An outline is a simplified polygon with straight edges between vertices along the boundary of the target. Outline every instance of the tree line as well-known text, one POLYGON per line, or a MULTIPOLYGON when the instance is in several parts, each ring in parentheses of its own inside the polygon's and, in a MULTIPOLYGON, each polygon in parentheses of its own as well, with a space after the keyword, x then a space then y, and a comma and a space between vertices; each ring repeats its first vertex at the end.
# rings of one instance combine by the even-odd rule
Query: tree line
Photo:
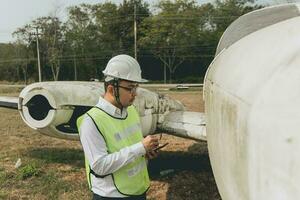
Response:
POLYGON ((107 62, 112 56, 123 53, 135 56, 134 21, 137 28, 136 50, 137 59, 141 65, 144 77, 151 80, 160 80, 164 79, 189 82, 200 81, 212 59, 220 37, 229 24, 243 14, 262 7, 251 0, 217 0, 211 3, 199 4, 193 0, 161 0, 157 5, 150 7, 148 3, 142 0, 125 0, 120 4, 109 2, 94 4, 82 4, 69 7, 67 20, 63 23, 56 15, 40 17, 17 29, 13 34, 17 41, 5 44, 0 44, 0 80, 33 82, 38 80, 37 60, 37 41, 39 45, 39 53, 43 80, 90 80, 91 78, 102 79, 102 72, 107 62))

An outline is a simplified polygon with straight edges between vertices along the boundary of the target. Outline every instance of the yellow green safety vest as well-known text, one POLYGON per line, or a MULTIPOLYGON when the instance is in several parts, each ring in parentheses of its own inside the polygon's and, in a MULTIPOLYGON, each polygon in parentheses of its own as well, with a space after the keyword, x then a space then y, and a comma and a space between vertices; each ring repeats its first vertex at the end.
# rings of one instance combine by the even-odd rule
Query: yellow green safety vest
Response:
MULTIPOLYGON (((123 148, 127 147, 142 141, 143 138, 140 125, 139 116, 133 105, 127 108, 128 115, 125 119, 121 119, 111 116, 99 108, 95 107, 89 110, 86 114, 90 116, 94 122, 98 130, 105 140, 108 151, 108 153, 112 153, 117 152, 123 148)), ((150 182, 146 164, 145 158, 141 156, 133 161, 124 166, 112 174, 112 176, 115 186, 120 193, 129 196, 140 195, 146 192, 150 186, 150 182)), ((86 173, 90 190, 91 188, 91 182, 90 177, 91 171, 90 166, 86 158, 85 161, 86 173)), ((82 123, 84 116, 83 115, 77 119, 77 125, 79 131, 82 123)))

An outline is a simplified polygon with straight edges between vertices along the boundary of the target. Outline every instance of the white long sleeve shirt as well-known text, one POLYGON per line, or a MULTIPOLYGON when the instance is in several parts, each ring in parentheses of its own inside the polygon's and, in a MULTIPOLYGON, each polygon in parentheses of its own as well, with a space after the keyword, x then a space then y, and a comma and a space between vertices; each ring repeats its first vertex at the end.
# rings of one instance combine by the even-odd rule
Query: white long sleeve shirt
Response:
MULTIPOLYGON (((92 188, 91 188, 94 193, 104 197, 126 197, 118 192, 113 182, 112 175, 108 175, 116 171, 125 165, 131 162, 136 159, 136 158, 146 154, 146 151, 141 141, 131 146, 123 148, 118 152, 108 154, 107 147, 104 139, 97 129, 93 121, 89 116, 85 116, 85 117, 80 128, 80 138, 83 148, 86 159, 88 159, 91 168, 96 174, 102 176, 106 176, 103 178, 98 178, 91 174, 91 182, 92 188)), ((101 97, 100 97, 97 105, 96 106, 112 116, 123 119, 127 117, 127 111, 124 107, 121 113, 121 110, 110 103, 101 97)))

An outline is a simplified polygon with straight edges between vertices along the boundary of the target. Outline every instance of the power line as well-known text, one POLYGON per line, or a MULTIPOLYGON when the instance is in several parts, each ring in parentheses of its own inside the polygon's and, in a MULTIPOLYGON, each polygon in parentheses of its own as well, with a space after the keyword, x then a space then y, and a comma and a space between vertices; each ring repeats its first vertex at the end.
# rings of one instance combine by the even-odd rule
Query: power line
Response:
MULTIPOLYGON (((176 45, 178 46, 159 47, 152 47, 144 48, 141 50, 146 50, 165 49, 183 49, 185 50, 191 48, 196 48, 198 51, 203 50, 213 49, 217 48, 215 46, 205 45, 176 45)), ((65 54, 61 56, 58 57, 58 59, 73 59, 74 57, 77 59, 85 59, 90 57, 97 56, 100 54, 112 54, 115 52, 111 50, 104 51, 106 50, 103 51, 93 51, 93 53, 79 54, 65 54)), ((4 60, 2 58, 2 62, 5 61, 10 62, 27 61, 25 60, 35 61, 38 59, 36 58, 33 57, 29 58, 15 58, 4 60)), ((132 51, 132 49, 130 48, 124 48, 122 49, 117 50, 119 51, 132 51)), ((104 56, 108 58, 110 57, 108 56, 104 56)))
MULTIPOLYGON (((16 59, 12 59, 4 60, 0 60, 0 64, 13 63, 20 62, 24 62, 37 61, 37 58, 20 58, 16 59)), ((75 59, 80 61, 81 60, 87 61, 96 60, 107 60, 111 58, 111 56, 99 56, 95 57, 75 57, 75 59)), ((181 55, 177 56, 174 57, 181 58, 179 57, 191 58, 195 58, 200 57, 198 58, 209 57, 213 57, 216 55, 212 54, 202 54, 198 53, 200 54, 181 55)), ((73 61, 74 59, 74 57, 60 57, 56 59, 62 61, 73 61)), ((155 55, 149 54, 139 54, 139 57, 156 57, 155 55)), ((174 56, 171 54, 163 54, 166 56, 174 56)), ((46 59, 47 62, 50 59, 46 59)))

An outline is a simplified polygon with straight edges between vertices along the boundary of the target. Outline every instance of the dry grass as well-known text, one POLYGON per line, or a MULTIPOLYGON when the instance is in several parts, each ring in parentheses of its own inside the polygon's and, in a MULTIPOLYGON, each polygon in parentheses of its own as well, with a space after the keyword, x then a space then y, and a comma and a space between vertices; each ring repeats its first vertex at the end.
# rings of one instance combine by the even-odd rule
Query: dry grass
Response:
MULTIPOLYGON (((52 138, 42 135, 26 126, 17 111, 1 108, 0 129, 0 135, 2 139, 0 141, 0 199, 31 199, 35 200, 52 199, 92 199, 86 183, 83 157, 83 153, 79 142, 75 141, 69 141, 52 138), (21 158, 22 164, 19 169, 15 169, 14 166, 18 158, 21 158)), ((151 199, 166 200, 164 199, 177 200, 187 199, 196 200, 211 200, 220 199, 215 183, 209 162, 206 143, 183 139, 164 134, 162 140, 170 143, 167 147, 162 150, 159 157, 149 163, 149 169, 151 177, 151 187, 147 194, 147 199, 151 199)), ((197 111, 203 111, 202 95, 201 91, 185 91, 181 92, 168 92, 169 96, 180 100, 187 106, 188 110, 197 111)), ((17 91, 9 91, 15 94, 17 91)))
POLYGON ((3 96, 16 97, 20 95, 18 94, 22 91, 23 87, 24 86, 16 85, 12 85, 4 84, 4 83, 0 81, 0 95, 3 96))

